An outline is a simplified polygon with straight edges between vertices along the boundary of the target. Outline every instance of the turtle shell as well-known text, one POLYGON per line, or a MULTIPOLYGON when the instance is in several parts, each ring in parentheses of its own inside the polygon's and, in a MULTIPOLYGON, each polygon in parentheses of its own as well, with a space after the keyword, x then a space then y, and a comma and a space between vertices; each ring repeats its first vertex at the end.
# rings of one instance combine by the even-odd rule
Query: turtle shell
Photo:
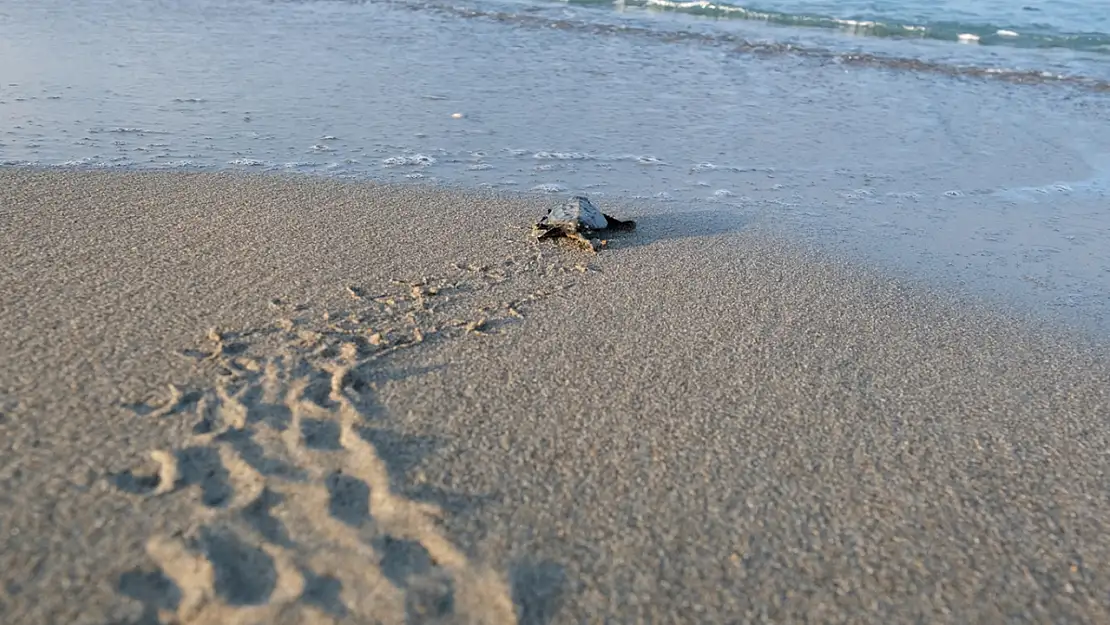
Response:
POLYGON ((576 196, 561 204, 551 209, 545 217, 541 220, 539 225, 547 227, 558 227, 569 231, 588 230, 602 230, 609 226, 608 218, 584 196, 576 196))

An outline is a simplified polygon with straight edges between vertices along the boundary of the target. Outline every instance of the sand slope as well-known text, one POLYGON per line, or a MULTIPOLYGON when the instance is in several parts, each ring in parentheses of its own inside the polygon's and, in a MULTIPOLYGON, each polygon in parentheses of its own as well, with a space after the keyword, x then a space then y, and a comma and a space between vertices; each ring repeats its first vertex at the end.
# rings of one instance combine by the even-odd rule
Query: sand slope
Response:
POLYGON ((757 225, 712 214, 668 214, 620 206, 642 226, 597 257, 528 241, 523 226, 543 212, 542 203, 468 194, 258 176, 0 172, 4 264, 0 269, 0 620, 6 623, 252 623, 701 621, 916 622, 1101 622, 1110 618, 1107 471, 1108 361, 1077 338, 957 303, 759 235, 757 225))

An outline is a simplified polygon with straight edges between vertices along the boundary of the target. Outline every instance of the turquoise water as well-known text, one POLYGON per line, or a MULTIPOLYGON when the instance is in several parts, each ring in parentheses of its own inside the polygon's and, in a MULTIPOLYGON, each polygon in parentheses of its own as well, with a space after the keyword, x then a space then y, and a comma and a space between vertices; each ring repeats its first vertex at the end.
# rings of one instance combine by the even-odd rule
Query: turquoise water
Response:
POLYGON ((770 24, 830 29, 860 35, 911 39, 916 38, 971 42, 981 45, 999 45, 1023 47, 1082 49, 1110 53, 1110 3, 1095 0, 1042 2, 1015 0, 977 0, 895 1, 771 0, 755 0, 751 2, 718 0, 569 0, 569 4, 618 7, 629 6, 766 22, 770 24))
POLYGON ((1110 83, 1110 2, 1090 0, 1048 2, 997 0, 880 1, 786 0, 520 0, 425 0, 417 5, 462 13, 480 14, 506 20, 544 19, 637 27, 660 31, 679 29, 688 36, 691 32, 760 51, 787 51, 836 58, 863 54, 867 61, 906 66, 915 64, 932 69, 1011 74, 1028 81, 1032 75, 1110 83))

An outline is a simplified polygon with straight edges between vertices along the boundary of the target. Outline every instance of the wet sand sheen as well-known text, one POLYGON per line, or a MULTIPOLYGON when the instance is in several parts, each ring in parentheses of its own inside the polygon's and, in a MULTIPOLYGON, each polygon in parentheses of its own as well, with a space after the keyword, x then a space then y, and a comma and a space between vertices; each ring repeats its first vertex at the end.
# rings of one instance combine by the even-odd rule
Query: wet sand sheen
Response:
POLYGON ((1110 374, 1105 355, 1060 332, 1034 327, 810 254, 759 233, 756 224, 722 224, 631 207, 603 207, 640 224, 599 256, 528 241, 526 226, 547 208, 538 201, 296 178, 166 174, 0 172, 0 294, 0 622, 480 622, 558 623, 639 620, 876 622, 1104 621, 1110 617, 1106 422, 1110 374))

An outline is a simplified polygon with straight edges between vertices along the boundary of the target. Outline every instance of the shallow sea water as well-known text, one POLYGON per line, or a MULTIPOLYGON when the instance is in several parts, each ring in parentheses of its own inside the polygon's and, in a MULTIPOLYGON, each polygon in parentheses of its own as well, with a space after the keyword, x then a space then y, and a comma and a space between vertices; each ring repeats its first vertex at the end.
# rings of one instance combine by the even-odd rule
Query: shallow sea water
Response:
POLYGON ((94 167, 268 171, 492 188, 535 194, 587 193, 593 199, 698 215, 723 229, 758 222, 818 244, 963 291, 1004 299, 1103 333, 1110 328, 1110 93, 1088 64, 989 51, 970 66, 968 46, 936 41, 899 58, 887 39, 826 45, 822 31, 792 49, 795 31, 641 11, 635 14, 553 3, 436 5, 403 2, 93 1, 77 6, 57 0, 28 3, 0 0, 0 162, 7 166, 94 167), (1028 73, 1039 60, 1062 71, 1028 73), (763 28, 764 39, 749 38, 751 28, 763 28))

